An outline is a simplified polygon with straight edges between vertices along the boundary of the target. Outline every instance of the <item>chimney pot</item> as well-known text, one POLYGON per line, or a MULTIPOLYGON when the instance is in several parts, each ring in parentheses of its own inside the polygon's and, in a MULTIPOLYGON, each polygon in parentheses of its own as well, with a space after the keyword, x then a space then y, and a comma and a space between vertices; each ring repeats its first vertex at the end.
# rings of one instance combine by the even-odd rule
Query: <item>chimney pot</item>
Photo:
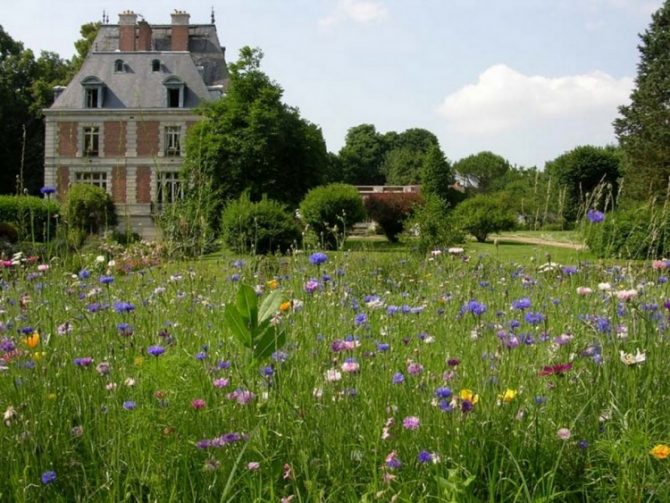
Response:
POLYGON ((171 35, 171 51, 188 51, 189 25, 190 15, 184 11, 175 10, 175 11, 171 16, 172 20, 171 35))
POLYGON ((137 20, 137 15, 132 11, 128 10, 119 14, 119 50, 123 52, 132 52, 136 50, 136 37, 135 32, 137 20))

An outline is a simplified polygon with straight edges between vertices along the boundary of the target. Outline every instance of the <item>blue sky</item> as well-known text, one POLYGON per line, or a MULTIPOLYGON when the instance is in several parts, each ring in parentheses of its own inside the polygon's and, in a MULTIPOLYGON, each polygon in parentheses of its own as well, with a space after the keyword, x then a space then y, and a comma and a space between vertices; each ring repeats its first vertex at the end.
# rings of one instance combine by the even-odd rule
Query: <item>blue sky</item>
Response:
POLYGON ((0 23, 10 35, 34 50, 51 50, 69 58, 81 24, 101 19, 103 8, 115 24, 121 11, 131 9, 143 15, 149 23, 169 23, 173 9, 187 10, 193 23, 208 23, 213 5, 219 37, 226 49, 228 62, 236 59, 240 46, 259 46, 264 52, 263 70, 283 86, 287 103, 300 109, 302 116, 322 127, 329 150, 336 152, 342 147, 348 127, 370 122, 383 132, 421 126, 436 134, 447 157, 453 161, 482 150, 493 150, 518 165, 543 167, 545 162, 580 144, 603 145, 616 142, 610 122, 617 116, 617 107, 627 102, 636 75, 638 34, 644 31, 662 0, 232 0, 130 1, 69 0, 63 1, 23 0, 2 11, 0 23))

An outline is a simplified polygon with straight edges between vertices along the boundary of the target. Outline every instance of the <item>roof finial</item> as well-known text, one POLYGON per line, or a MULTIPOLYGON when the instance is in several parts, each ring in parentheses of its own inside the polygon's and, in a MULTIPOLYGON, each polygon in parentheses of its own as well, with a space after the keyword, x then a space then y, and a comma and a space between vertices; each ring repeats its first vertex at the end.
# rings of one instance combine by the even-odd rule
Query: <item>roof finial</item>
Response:
POLYGON ((102 24, 105 24, 106 20, 105 22, 106 16, 106 12, 103 8, 102 17, 102 24))
POLYGON ((214 8, 212 5, 211 10, 211 24, 214 25, 215 23, 215 15, 214 8))

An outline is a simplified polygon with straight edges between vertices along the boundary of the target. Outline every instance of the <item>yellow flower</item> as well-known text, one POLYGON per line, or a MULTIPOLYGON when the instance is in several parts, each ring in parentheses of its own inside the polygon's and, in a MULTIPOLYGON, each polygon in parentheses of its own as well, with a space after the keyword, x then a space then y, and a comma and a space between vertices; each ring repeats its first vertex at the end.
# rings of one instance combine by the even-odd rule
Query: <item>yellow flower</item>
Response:
POLYGON ((40 342, 40 337, 39 333, 36 331, 26 338, 26 344, 30 349, 34 349, 40 342))
POLYGON ((472 403, 472 404, 476 404, 479 400, 479 396, 478 395, 473 393, 470 389, 462 389, 459 394, 459 398, 464 401, 466 400, 472 403))
POLYGON ((291 301, 285 301, 287 302, 283 302, 280 306, 280 311, 285 312, 289 311, 291 307, 291 301))
POLYGON ((46 354, 45 352, 35 352, 33 355, 33 359, 36 361, 40 361, 46 354))
POLYGON ((509 403, 515 399, 518 393, 517 390, 507 388, 504 393, 498 395, 499 400, 501 400, 505 403, 509 403))
POLYGON ((140 356, 138 356, 134 358, 134 365, 140 367, 144 362, 144 357, 140 356))
POLYGON ((279 282, 275 279, 273 279, 267 282, 267 287, 272 290, 274 290, 278 288, 279 286, 279 282))
POLYGON ((659 460, 666 459, 670 456, 670 446, 665 444, 658 444, 650 450, 650 454, 655 458, 659 460))
POLYGON ((56 399, 57 397, 56 393, 50 393, 47 395, 47 399, 52 401, 56 399))

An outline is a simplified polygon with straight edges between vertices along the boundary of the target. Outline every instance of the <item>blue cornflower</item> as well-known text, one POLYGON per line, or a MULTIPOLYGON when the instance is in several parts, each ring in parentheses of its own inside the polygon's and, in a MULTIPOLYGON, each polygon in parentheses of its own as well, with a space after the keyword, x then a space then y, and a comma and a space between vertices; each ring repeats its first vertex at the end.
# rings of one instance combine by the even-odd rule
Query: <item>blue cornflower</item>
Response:
POLYGON ((56 190, 54 187, 50 186, 43 186, 40 190, 41 194, 44 195, 50 195, 56 192, 56 190))
POLYGON ((107 285, 111 284, 114 280, 115 279, 111 276, 104 275, 99 278, 99 282, 103 284, 107 285))
POLYGON ((234 261, 232 265, 236 268, 239 269, 243 268, 245 264, 245 261, 241 259, 238 259, 234 261))
POLYGON ((90 273, 88 270, 84 269, 82 269, 78 274, 79 279, 82 280, 88 279, 90 277, 90 273))
POLYGON ((433 456, 430 452, 423 450, 418 453, 417 457, 417 461, 422 464, 428 463, 433 461, 433 456))
POLYGON ((55 471, 49 470, 51 471, 45 471, 41 476, 41 480, 42 484, 47 485, 52 483, 56 481, 57 477, 57 475, 55 471))
POLYGON ((152 345, 154 346, 150 346, 147 350, 147 353, 153 356, 157 357, 161 355, 165 352, 165 348, 159 345, 152 345))
POLYGON ((578 270, 577 267, 573 266, 563 266, 562 269, 563 274, 568 275, 568 276, 576 274, 578 270))
POLYGON ((525 316, 525 321, 528 323, 532 325, 536 325, 542 323, 545 319, 544 315, 542 313, 538 312, 527 312, 525 316))
POLYGON ((27 326, 21 328, 21 332, 25 335, 29 335, 33 333, 35 331, 33 327, 29 326, 27 326))
POLYGON ((119 301, 114 303, 114 310, 118 313, 131 312, 135 310, 135 307, 133 303, 119 301))
POLYGON ((390 344, 386 343, 378 343, 377 346, 378 351, 383 352, 388 351, 390 348, 390 344))
POLYGON ((312 254, 309 258, 310 263, 314 265, 320 265, 326 262, 328 259, 327 255, 325 253, 317 252, 312 254))
POLYGON ((123 401, 123 408, 127 410, 134 410, 136 407, 136 402, 132 401, 133 400, 123 401))
POLYGON ((512 307, 515 309, 523 310, 529 308, 531 305, 531 301, 529 298, 525 297, 519 299, 512 302, 512 307))
POLYGON ((207 353, 202 351, 197 353, 196 352, 195 359, 197 360, 202 361, 206 359, 207 357, 207 353))
POLYGON ((289 356, 287 352, 281 351, 275 351, 277 352, 273 352, 271 356, 272 360, 277 361, 275 362, 283 363, 287 360, 289 356))
POLYGON ((486 305, 475 300, 471 300, 463 305, 461 309, 461 313, 465 313, 467 312, 471 313, 476 316, 479 316, 484 313, 487 309, 486 305))
POLYGON ((605 215, 604 213, 594 209, 590 209, 587 213, 587 219, 592 223, 600 223, 604 221, 605 219, 605 215))
POLYGON ((393 376, 392 379, 392 383, 395 384, 402 384, 405 380, 405 379, 404 375, 400 372, 396 372, 393 376))
POLYGON ((355 315, 354 320, 355 325, 358 326, 366 324, 368 322, 368 318, 366 314, 364 313, 359 313, 355 315))
POLYGON ((435 396, 441 399, 449 399, 452 395, 453 393, 451 389, 447 387, 438 387, 435 392, 435 396))

